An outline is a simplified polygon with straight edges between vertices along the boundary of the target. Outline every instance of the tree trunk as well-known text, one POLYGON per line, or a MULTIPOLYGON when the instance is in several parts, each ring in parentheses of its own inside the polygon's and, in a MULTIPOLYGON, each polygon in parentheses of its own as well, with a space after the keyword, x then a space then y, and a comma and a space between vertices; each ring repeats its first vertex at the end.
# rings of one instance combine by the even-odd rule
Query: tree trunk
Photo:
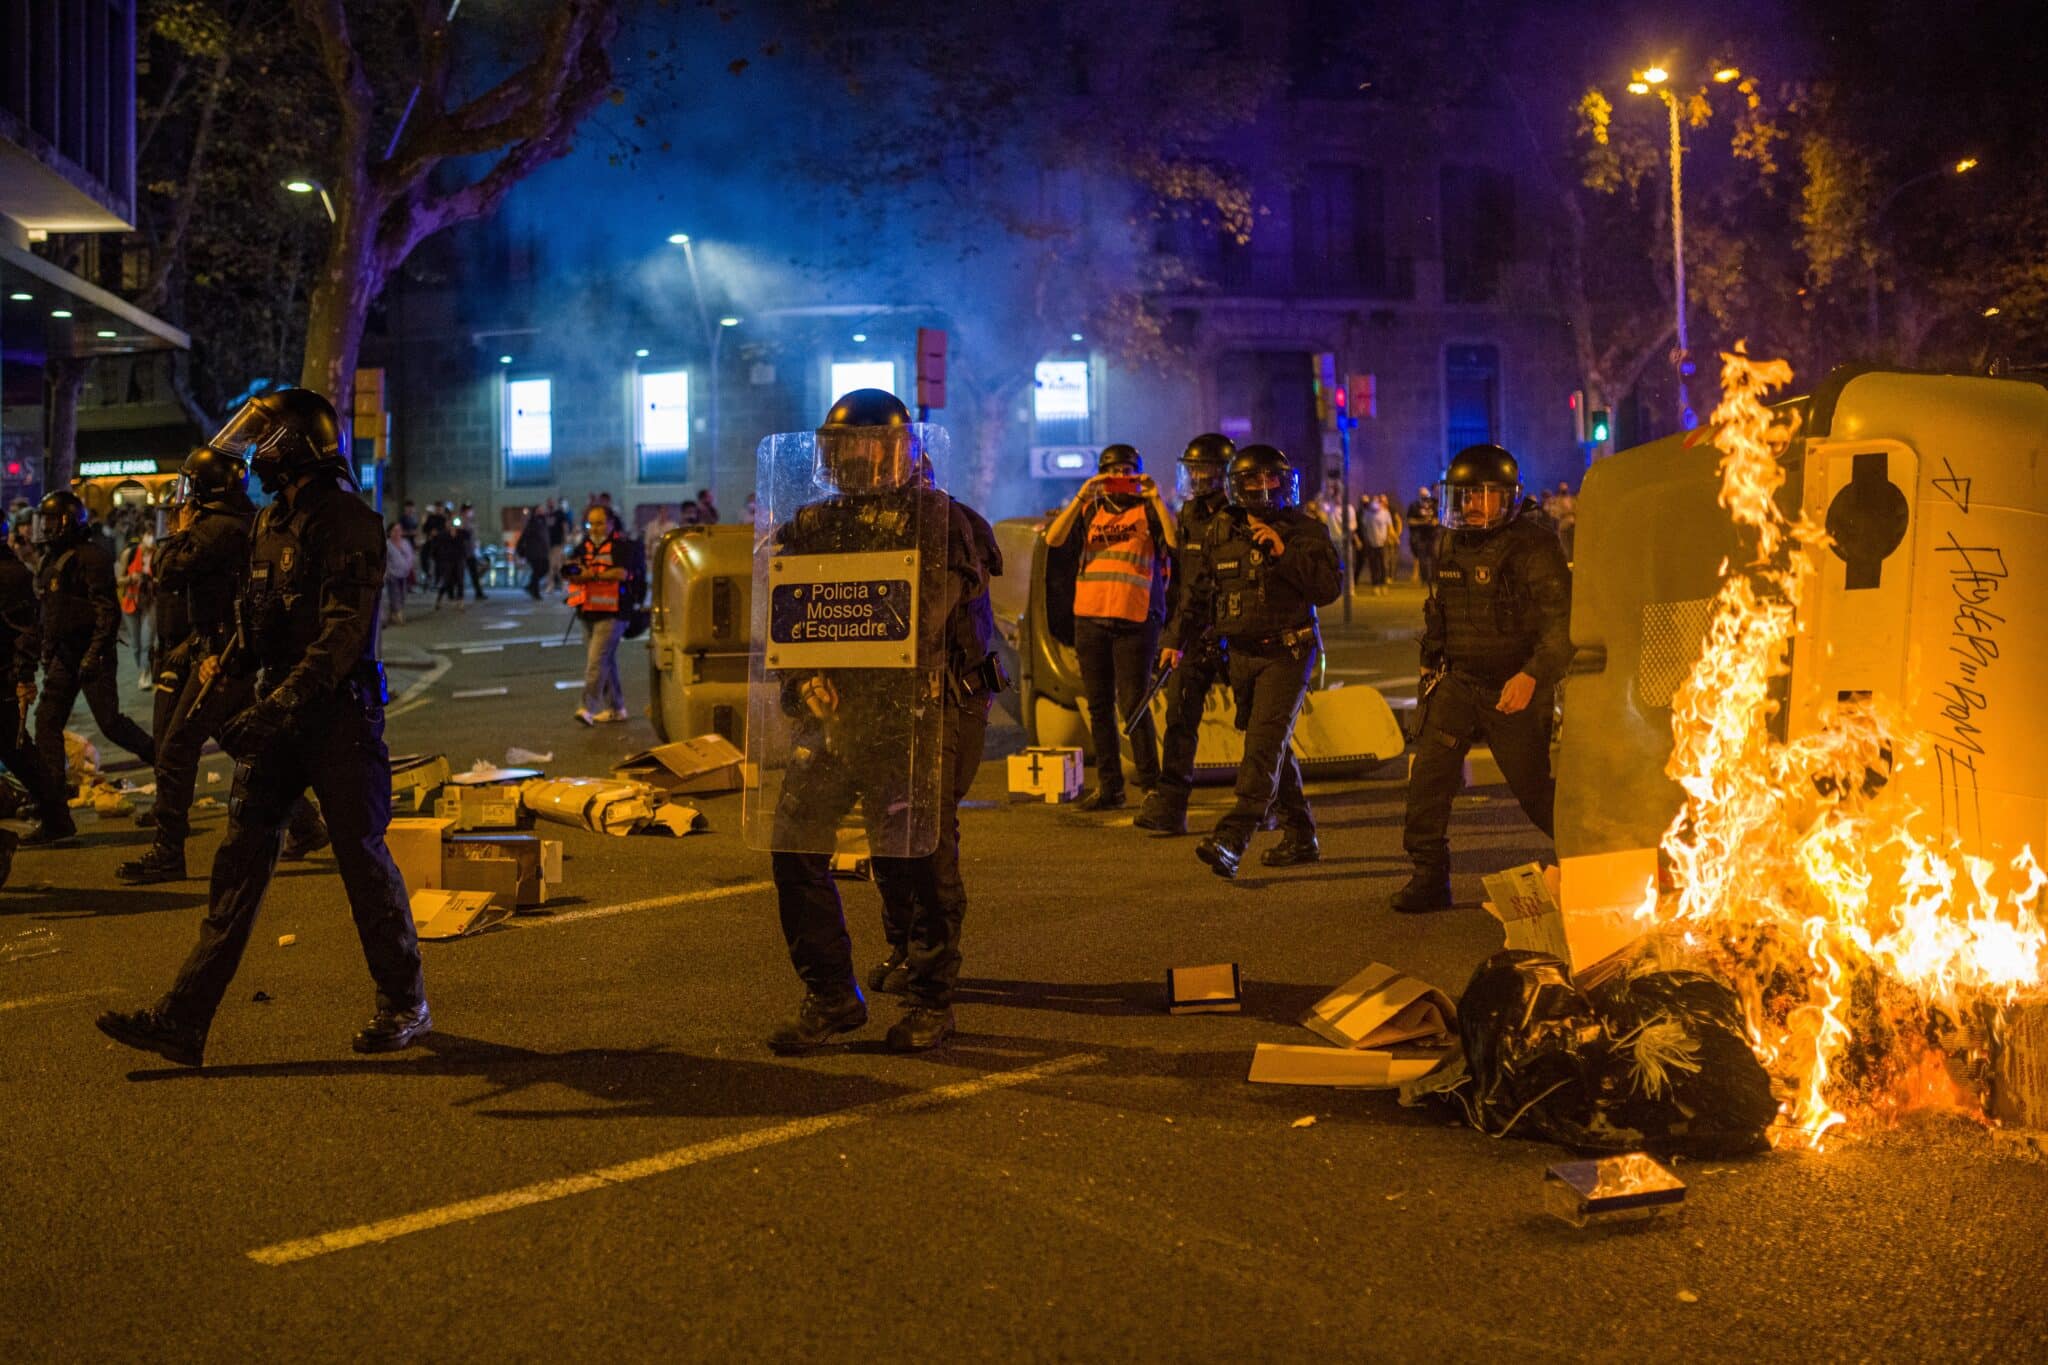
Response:
POLYGON ((339 217, 326 263, 311 296, 300 384, 329 397, 345 425, 351 420, 354 377, 368 311, 381 292, 384 277, 376 262, 374 236, 382 208, 364 188, 353 194, 335 195, 339 217))
POLYGON ((68 488, 76 470, 77 409, 84 385, 94 363, 90 357, 60 357, 48 361, 49 415, 49 440, 45 469, 44 487, 46 491, 68 488))

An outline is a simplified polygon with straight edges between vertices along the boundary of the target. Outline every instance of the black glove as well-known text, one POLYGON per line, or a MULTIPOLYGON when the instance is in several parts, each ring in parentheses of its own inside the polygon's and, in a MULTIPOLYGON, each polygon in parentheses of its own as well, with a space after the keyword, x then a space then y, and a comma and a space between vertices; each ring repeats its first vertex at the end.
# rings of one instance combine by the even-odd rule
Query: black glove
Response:
POLYGON ((248 761, 271 745, 291 728, 297 716, 298 699, 286 689, 281 688, 231 717, 222 728, 219 738, 220 748, 239 761, 248 761))
POLYGON ((81 659, 78 671, 80 681, 93 681, 105 668, 105 655, 97 650, 87 652, 81 659))

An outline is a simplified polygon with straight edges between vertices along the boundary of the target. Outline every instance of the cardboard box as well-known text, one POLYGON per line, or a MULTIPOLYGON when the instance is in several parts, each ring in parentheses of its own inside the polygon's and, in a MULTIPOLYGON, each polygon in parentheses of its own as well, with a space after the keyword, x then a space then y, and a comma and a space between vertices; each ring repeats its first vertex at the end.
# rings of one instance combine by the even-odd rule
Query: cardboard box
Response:
POLYGON ((504 909, 545 904, 552 885, 545 872, 551 863, 559 872, 560 844, 524 834, 454 834, 442 846, 441 884, 444 888, 487 892, 504 909), (548 843, 555 845, 552 853, 545 847, 548 843))
POLYGON ((425 811, 428 799, 451 777, 451 767, 445 755, 401 755, 392 759, 392 807, 394 812, 403 811, 415 813, 425 811))
POLYGON ((1448 1043, 1455 1034, 1456 1006, 1444 992, 1381 963, 1372 963, 1315 1004, 1302 1021, 1303 1025, 1341 1048, 1386 1048, 1402 1042, 1448 1043))
POLYGON ((614 769, 615 776, 645 783, 670 794, 735 791, 740 789, 743 752, 719 734, 704 734, 690 740, 664 744, 629 756, 614 769))
POLYGON ((442 886, 442 842, 455 830, 452 819, 437 817, 392 818, 386 831, 386 842, 409 893, 442 886))
POLYGON ((1643 922, 1634 919, 1632 906, 1595 906, 1567 911, 1560 898, 1560 869, 1531 863, 1482 878, 1487 908, 1504 926, 1506 947, 1542 952, 1566 961, 1580 986, 1592 986, 1616 971, 1629 950, 1644 934, 1643 922))
POLYGON ((453 819, 458 830, 526 828, 532 824, 532 815, 523 808, 518 787, 497 785, 465 785, 451 782, 441 789, 435 808, 437 815, 453 819))
POLYGON ((1175 1014, 1223 1012, 1239 1012, 1241 1008, 1241 974, 1237 963, 1225 963, 1168 969, 1166 975, 1169 1012, 1175 1014))
POLYGON ((1049 804, 1074 800, 1081 790, 1083 778, 1083 751, 1077 747, 1028 747, 1007 759, 1008 790, 1013 795, 1040 796, 1049 804))
POLYGON ((417 935, 422 940, 449 939, 477 932, 503 920, 511 910, 495 907, 490 896, 483 892, 431 889, 413 893, 410 902, 417 935))
POLYGON ((1259 1043, 1247 1079, 1260 1083, 1390 1089, 1422 1076, 1437 1065, 1436 1057, 1401 1057, 1387 1051, 1259 1043))

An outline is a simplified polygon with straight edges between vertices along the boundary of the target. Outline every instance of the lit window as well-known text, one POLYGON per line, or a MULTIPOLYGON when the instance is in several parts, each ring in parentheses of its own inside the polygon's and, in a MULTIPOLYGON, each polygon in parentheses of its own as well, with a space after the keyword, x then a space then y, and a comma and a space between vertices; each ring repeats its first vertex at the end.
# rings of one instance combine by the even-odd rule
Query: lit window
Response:
POLYGON ((1092 420, 1089 387, 1089 364, 1086 360, 1064 361, 1040 361, 1036 366, 1033 408, 1036 446, 1073 445, 1092 445, 1092 420))
POLYGON ((833 363, 831 367, 831 387, 833 400, 855 390, 873 388, 894 394, 896 390, 896 368, 894 363, 886 361, 872 362, 855 362, 833 363))
POLYGON ((552 381, 546 377, 508 380, 505 387, 505 480, 508 485, 544 484, 552 481, 552 381))
POLYGON ((636 377, 637 393, 636 419, 639 456, 639 481, 648 483, 685 481, 689 474, 690 416, 688 372, 684 370, 642 372, 636 377))

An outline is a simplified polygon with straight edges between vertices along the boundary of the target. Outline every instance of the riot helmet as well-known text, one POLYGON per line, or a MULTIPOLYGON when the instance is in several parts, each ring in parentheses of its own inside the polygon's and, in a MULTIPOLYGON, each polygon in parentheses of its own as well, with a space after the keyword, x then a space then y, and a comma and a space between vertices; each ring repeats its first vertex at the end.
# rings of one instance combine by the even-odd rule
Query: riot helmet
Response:
POLYGON ((287 388, 259 395, 247 401, 207 443, 214 451, 245 459, 266 492, 276 494, 302 475, 325 466, 354 483, 349 463, 349 437, 329 399, 307 388, 287 388))
POLYGON ((1178 460, 1178 492, 1183 501, 1222 491, 1229 463, 1237 449, 1231 437, 1217 433, 1206 433, 1192 438, 1178 460))
POLYGON ((1229 463, 1226 481, 1228 498, 1233 507, 1251 509, 1273 509, 1295 507, 1299 502, 1299 475, 1286 455, 1276 448, 1265 444, 1254 444, 1238 448, 1229 463))
POLYGON ((1144 473, 1143 458, 1135 447, 1126 443, 1114 443, 1103 448, 1098 457, 1098 475, 1137 475, 1144 473))
POLYGON ((77 494, 67 489, 58 489, 45 494, 35 509, 32 535, 35 543, 48 546, 60 546, 83 536, 88 520, 87 508, 77 494))
POLYGON ((172 501, 180 505, 216 506, 235 501, 245 496, 249 472, 248 462, 239 456, 225 453, 210 446, 200 446, 190 453, 181 468, 172 501))
POLYGON ((1510 452, 1496 444, 1479 444, 1464 448, 1453 457, 1439 484, 1438 507, 1441 524, 1458 530, 1489 531, 1501 527, 1514 515, 1521 497, 1518 462, 1510 452))
POLYGON ((851 391, 837 400, 816 432, 815 479, 820 486, 841 493, 884 491, 908 486, 917 480, 916 456, 909 411, 900 399, 886 391, 872 388, 851 391))

